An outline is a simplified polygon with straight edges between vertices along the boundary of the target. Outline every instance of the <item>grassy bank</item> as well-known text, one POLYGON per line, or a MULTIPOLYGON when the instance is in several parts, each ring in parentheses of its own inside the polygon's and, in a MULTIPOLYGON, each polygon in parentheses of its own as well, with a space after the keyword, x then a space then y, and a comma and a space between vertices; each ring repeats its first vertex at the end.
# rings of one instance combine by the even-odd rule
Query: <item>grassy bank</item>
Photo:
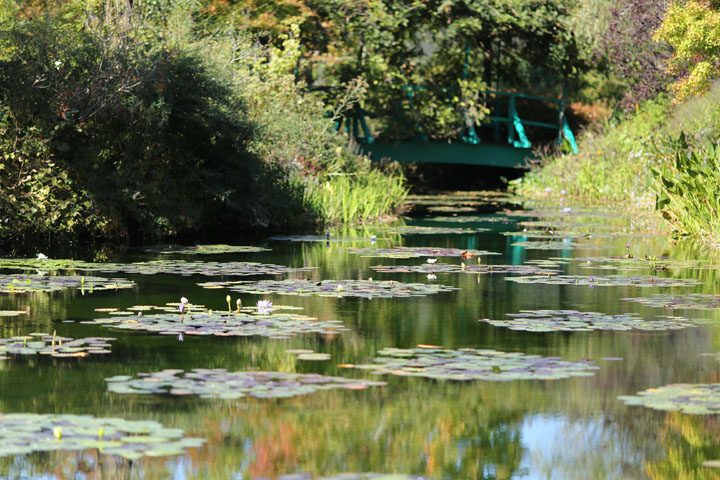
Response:
POLYGON ((546 159, 543 164, 513 183, 512 187, 521 195, 534 197, 555 198, 568 197, 587 202, 610 202, 648 211, 657 208, 671 224, 678 235, 697 237, 710 244, 720 245, 720 224, 716 213, 720 210, 720 199, 715 193, 720 174, 716 144, 720 135, 720 86, 715 85, 706 97, 691 99, 680 105, 674 106, 664 97, 645 102, 630 116, 610 120, 596 130, 584 132, 579 141, 580 153, 555 155, 546 159))
POLYGON ((144 242, 166 237, 190 239, 207 231, 226 237, 312 229, 336 221, 356 222, 394 213, 406 195, 401 174, 379 171, 349 146, 347 138, 333 131, 332 120, 324 117, 326 107, 296 82, 293 73, 299 54, 299 44, 289 34, 281 44, 262 44, 244 32, 203 23, 197 1, 143 2, 131 9, 123 2, 60 2, 30 16, 20 2, 0 1, 0 195, 0 244, 6 248, 24 244, 47 245, 52 243, 103 240, 118 242, 144 242))

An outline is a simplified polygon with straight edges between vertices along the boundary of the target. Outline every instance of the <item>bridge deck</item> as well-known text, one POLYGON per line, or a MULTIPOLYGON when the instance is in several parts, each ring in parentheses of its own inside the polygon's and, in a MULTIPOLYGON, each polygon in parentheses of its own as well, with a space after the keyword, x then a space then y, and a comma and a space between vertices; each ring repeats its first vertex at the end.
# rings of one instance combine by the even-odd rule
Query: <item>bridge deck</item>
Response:
POLYGON ((520 148, 495 144, 470 144, 459 142, 415 142, 393 143, 376 143, 362 144, 361 147, 365 153, 369 155, 374 162, 386 157, 402 163, 412 163, 459 164, 500 167, 520 169, 528 168, 528 161, 532 156, 532 150, 528 148, 520 148))

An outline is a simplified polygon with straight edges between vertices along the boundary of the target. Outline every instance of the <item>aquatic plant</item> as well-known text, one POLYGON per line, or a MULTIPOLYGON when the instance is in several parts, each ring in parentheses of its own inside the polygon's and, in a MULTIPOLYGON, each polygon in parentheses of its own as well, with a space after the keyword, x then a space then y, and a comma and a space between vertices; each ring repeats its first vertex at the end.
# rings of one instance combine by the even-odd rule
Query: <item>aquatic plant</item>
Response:
POLYGON ((376 247, 360 248, 348 247, 347 252, 367 257, 396 258, 436 257, 461 257, 468 254, 476 256, 499 255, 499 253, 480 250, 466 250, 454 248, 418 247, 407 247, 402 246, 390 248, 374 248, 376 247))
POLYGON ((275 312, 262 313, 255 307, 245 307, 239 312, 229 312, 213 311, 198 305, 189 305, 184 310, 182 322, 178 321, 176 304, 170 304, 165 307, 152 307, 149 314, 134 317, 132 311, 124 312, 109 312, 113 317, 82 321, 82 323, 127 330, 145 331, 165 335, 232 336, 260 336, 272 338, 286 338, 300 334, 334 334, 346 330, 341 321, 330 320, 320 321, 316 318, 303 315, 277 312, 278 310, 298 307, 274 306, 275 312))
MULTIPOLYGON (((312 267, 288 267, 280 265, 251 262, 213 262, 174 260, 157 260, 145 262, 125 263, 94 263, 71 260, 60 259, 47 262, 41 266, 48 270, 78 270, 108 273, 119 273, 149 275, 160 274, 176 274, 185 276, 196 275, 214 276, 223 275, 245 276, 262 275, 275 275, 312 270, 312 267)), ((38 262, 34 259, 0 259, 0 268, 23 269, 37 268, 38 262)))
POLYGON ((708 415, 715 414, 720 414, 720 384, 671 384, 661 387, 648 389, 640 392, 636 395, 619 396, 618 399, 631 406, 643 406, 657 410, 674 411, 679 411, 686 414, 708 415))
POLYGON ((9 338, 0 338, 0 357, 10 355, 46 355, 57 358, 80 357, 86 357, 90 355, 105 354, 110 354, 110 342, 117 339, 109 337, 89 337, 76 339, 58 336, 53 331, 52 335, 44 333, 35 333, 25 336, 17 336, 9 338))
POLYGON ((439 263, 427 265, 423 264, 419 265, 380 265, 370 266, 370 268, 376 271, 386 273, 463 273, 486 274, 506 274, 539 275, 556 274, 560 270, 540 267, 533 265, 471 264, 464 267, 460 265, 439 263))
POLYGON ((642 304, 642 305, 668 309, 686 309, 709 310, 720 309, 720 295, 693 293, 688 294, 658 294, 647 297, 638 297, 622 298, 622 300, 629 301, 642 304))
POLYGON ((269 300, 259 300, 256 305, 259 313, 265 314, 269 314, 271 312, 272 306, 272 302, 269 300))
POLYGON ((284 280, 263 280, 255 282, 207 282, 197 284, 205 288, 228 288, 233 291, 243 293, 264 295, 273 294, 306 296, 315 295, 330 297, 394 298, 401 297, 419 296, 457 290, 457 288, 441 285, 434 285, 388 281, 354 280, 328 280, 320 281, 305 279, 288 279, 284 280))
POLYGON ((269 248, 250 246, 236 246, 221 244, 214 244, 210 245, 178 246, 168 245, 170 246, 148 247, 142 249, 147 252, 167 255, 171 254, 190 255, 204 255, 223 254, 246 253, 251 253, 271 251, 269 248))
POLYGON ((459 235, 475 234, 489 231, 489 228, 458 228, 444 227, 422 226, 413 226, 404 225, 400 226, 392 226, 380 228, 382 230, 391 233, 406 235, 428 234, 435 235, 444 235, 461 234, 459 235))
POLYGON ((121 375, 105 379, 108 384, 108 391, 123 394, 147 394, 198 395, 202 398, 235 399, 244 397, 267 398, 283 398, 314 393, 318 391, 339 388, 354 390, 375 386, 385 386, 385 382, 310 374, 256 371, 244 372, 229 372, 225 369, 205 369, 197 368, 187 372, 172 369, 149 373, 139 373, 136 377, 121 375))
POLYGON ((701 285, 703 282, 693 279, 687 279, 664 277, 630 276, 616 275, 594 276, 568 275, 551 275, 547 276, 534 276, 506 277, 506 280, 518 283, 531 284, 576 285, 586 286, 590 285, 595 286, 626 286, 649 287, 677 287, 701 285))
POLYGON ((0 416, 0 456, 23 455, 43 451, 96 449, 100 454, 117 455, 130 460, 135 460, 145 456, 157 457, 186 454, 186 448, 198 448, 204 444, 205 440, 201 438, 183 438, 183 430, 165 428, 159 423, 152 421, 130 421, 118 418, 98 418, 88 415, 67 415, 20 413, 7 413, 0 416))
POLYGON ((607 330, 614 331, 646 330, 653 331, 677 330, 698 325, 685 317, 660 316, 647 320, 639 315, 631 313, 612 315, 595 312, 582 312, 574 310, 523 310, 519 313, 505 314, 511 318, 504 320, 496 320, 484 319, 479 321, 500 327, 506 327, 512 330, 539 332, 607 330))
POLYGON ((0 293, 16 293, 47 292, 58 291, 68 289, 81 289, 86 290, 91 293, 94 291, 124 289, 135 287, 135 283, 126 279, 120 278, 87 277, 71 276, 43 276, 20 274, 8 274, 6 275, 0 275, 0 293))
POLYGON ((440 380, 456 380, 460 381, 481 380, 499 381, 520 380, 551 380, 579 376, 591 376, 598 367, 588 361, 575 362, 563 361, 556 357, 544 357, 514 352, 510 353, 492 350, 467 348, 454 350, 431 346, 420 346, 412 349, 394 348, 386 348, 378 352, 378 357, 374 358, 372 364, 349 364, 340 366, 347 368, 354 368, 368 370, 372 373, 422 377, 440 380))

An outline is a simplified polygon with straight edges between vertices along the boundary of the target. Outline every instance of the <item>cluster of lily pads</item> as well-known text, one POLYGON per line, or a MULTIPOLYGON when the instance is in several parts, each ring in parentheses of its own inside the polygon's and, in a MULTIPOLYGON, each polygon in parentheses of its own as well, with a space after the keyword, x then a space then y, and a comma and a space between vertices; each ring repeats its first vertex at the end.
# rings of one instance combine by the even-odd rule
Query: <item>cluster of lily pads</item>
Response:
POLYGON ((425 220, 429 222, 446 223, 505 223, 512 222, 512 220, 505 216, 495 215, 476 216, 470 215, 463 215, 459 216, 434 216, 425 220))
POLYGON ((458 290, 454 287, 433 284, 415 283, 406 283, 394 281, 352 280, 328 280, 320 281, 305 279, 287 279, 283 280, 263 280, 255 282, 207 282, 197 284, 205 288, 228 288, 232 291, 250 294, 272 294, 305 296, 314 295, 329 297, 395 298, 402 297, 420 296, 458 290))
POLYGON ((243 397, 268 398, 283 398, 314 393, 318 391, 340 388, 354 390, 359 390, 374 386, 385 386, 385 382, 326 376, 318 374, 308 374, 254 371, 248 372, 229 372, 224 369, 194 369, 190 372, 169 369, 151 373, 141 373, 135 378, 128 376, 117 376, 106 379, 109 392, 124 394, 159 394, 182 395, 198 395, 202 398, 235 399, 243 397))
POLYGON ((557 357, 544 357, 516 352, 505 352, 487 349, 474 349, 468 348, 453 350, 430 346, 420 346, 412 349, 388 348, 381 350, 371 364, 347 364, 340 367, 368 370, 376 374, 385 374, 422 377, 440 380, 455 380, 459 381, 480 380, 498 381, 521 380, 550 380, 566 378, 573 376, 591 376, 598 367, 589 361, 572 362, 564 361, 557 357))
POLYGON ((283 313, 266 309, 244 309, 229 311, 213 311, 200 306, 189 306, 181 312, 172 304, 167 307, 157 307, 147 306, 144 311, 160 312, 156 313, 142 314, 143 310, 138 311, 110 311, 111 317, 95 319, 81 322, 87 324, 95 324, 125 330, 145 331, 168 335, 225 336, 260 336, 272 338, 286 338, 299 334, 331 334, 347 330, 341 321, 330 320, 320 321, 316 318, 294 313, 283 313))
POLYGON ((528 250, 561 250, 585 248, 611 248, 608 246, 601 246, 590 243, 585 243, 585 244, 559 240, 552 240, 550 241, 519 241, 511 244, 512 247, 521 247, 528 250))
POLYGON ((572 261, 577 262, 581 268, 586 268, 629 271, 635 270, 646 269, 663 271, 672 268, 677 269, 700 268, 718 268, 717 266, 709 265, 699 260, 679 260, 666 257, 646 256, 636 256, 627 254, 622 256, 582 257, 573 258, 572 261))
POLYGON ((371 266, 370 268, 378 272, 387 273, 424 273, 428 274, 445 273, 504 274, 539 275, 556 274, 559 270, 543 268, 532 265, 501 265, 469 263, 468 265, 462 264, 458 265, 454 264, 434 263, 435 264, 426 263, 417 265, 381 265, 371 266))
POLYGON ((0 356, 11 354, 16 355, 47 355, 58 358, 67 357, 85 357, 92 354, 110 354, 109 343, 116 338, 104 337, 91 337, 75 339, 42 333, 34 333, 27 336, 19 336, 8 338, 0 338, 0 356))
POLYGON ((0 275, 0 293, 20 293, 47 292, 58 291, 68 289, 79 289, 90 292, 101 290, 113 290, 131 288, 136 284, 126 279, 118 278, 87 277, 81 276, 57 276, 14 274, 0 275))
POLYGON ((686 309, 709 310, 720 309, 720 295, 693 293, 688 294, 658 294, 647 297, 641 297, 623 298, 623 300, 639 303, 643 305, 668 309, 686 309))
POLYGON ((643 406, 657 410, 672 411, 680 411, 686 414, 720 414, 720 384, 672 384, 657 388, 651 388, 632 396, 623 396, 617 397, 628 405, 643 406))
POLYGON ((439 257, 472 257, 494 255, 499 255, 499 253, 472 249, 466 250, 454 248, 414 247, 409 247, 401 246, 390 248, 376 248, 372 247, 364 248, 347 248, 348 253, 357 254, 366 257, 397 258, 439 257))
POLYGON ((444 227, 422 226, 409 226, 406 225, 402 226, 393 226, 384 228, 383 230, 392 233, 404 235, 413 234, 441 234, 445 235, 452 234, 473 234, 487 231, 490 229, 484 228, 460 228, 444 227))
POLYGON ((521 310, 520 313, 508 314, 509 319, 503 320, 496 320, 484 319, 480 321, 499 327, 506 327, 512 330, 538 332, 608 330, 613 331, 648 330, 654 331, 677 330, 697 326, 693 322, 683 317, 659 316, 654 320, 647 320, 637 314, 630 313, 611 315, 595 312, 582 312, 574 310, 521 310))
POLYGON ((0 456, 17 455, 46 451, 98 449, 100 453, 117 455, 132 460, 147 456, 163 456, 184 454, 187 448, 198 448, 206 441, 200 438, 183 438, 183 430, 165 428, 155 421, 130 421, 118 418, 98 418, 88 415, 20 414, 0 414, 0 456))
POLYGON ((555 275, 539 276, 506 277, 507 280, 518 283, 533 284, 572 285, 595 286, 625 286, 648 287, 678 287, 691 286, 703 284, 703 282, 692 279, 686 279, 663 277, 633 276, 614 275, 596 276, 566 275, 555 275))
MULTIPOLYGON (((211 262, 176 260, 156 260, 144 262, 124 263, 94 263, 71 260, 50 260, 42 263, 35 259, 7 259, 0 261, 0 268, 27 269, 31 268, 49 270, 78 270, 108 273, 143 274, 174 274, 186 276, 193 275, 218 276, 223 275, 241 276, 262 275, 277 275, 311 270, 311 267, 288 267, 280 265, 251 262, 211 262)), ((29 279, 50 279, 63 277, 43 277, 30 275, 29 279)), ((90 279, 85 277, 85 283, 89 283, 90 279)))
POLYGON ((251 253, 270 251, 270 249, 261 247, 249 246, 236 246, 221 244, 214 244, 212 245, 178 246, 148 247, 143 250, 150 253, 167 254, 197 255, 220 254, 251 253))
POLYGON ((298 235, 278 236, 270 237, 270 240, 280 241, 303 242, 346 242, 369 241, 373 241, 377 238, 367 237, 359 237, 335 236, 327 234, 328 235, 298 235))

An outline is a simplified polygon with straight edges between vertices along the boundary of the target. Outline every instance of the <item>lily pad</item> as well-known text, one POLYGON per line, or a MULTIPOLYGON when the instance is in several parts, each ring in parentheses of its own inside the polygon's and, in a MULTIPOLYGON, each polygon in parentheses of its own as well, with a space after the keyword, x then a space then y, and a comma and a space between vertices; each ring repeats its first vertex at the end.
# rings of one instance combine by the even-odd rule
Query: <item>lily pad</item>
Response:
POLYGON ((478 210, 477 207, 463 206, 441 205, 435 206, 429 206, 428 209, 429 212, 446 213, 466 213, 475 212, 478 210))
POLYGON ((651 388, 641 392, 634 396, 623 396, 617 397, 628 405, 636 405, 664 411, 678 411, 688 414, 720 414, 720 384, 672 384, 657 388, 651 388))
MULTIPOLYGON (((211 262, 176 260, 157 260, 145 262, 127 263, 93 263, 70 260, 55 260, 47 261, 42 266, 37 259, 5 259, 0 261, 0 268, 14 268, 18 269, 41 268, 48 270, 78 270, 108 273, 117 273, 151 275, 156 274, 176 274, 186 276, 194 275, 217 276, 225 275, 234 276, 269 275, 275 275, 312 270, 312 267, 302 267, 298 268, 252 262, 211 262)), ((57 278, 55 277, 47 277, 27 276, 32 279, 43 278, 57 278)), ((90 281, 86 278, 86 284, 90 281)))
POLYGON ((391 248, 355 248, 347 247, 349 253, 361 255, 365 257, 398 258, 439 257, 457 257, 499 255, 499 253, 480 250, 466 250, 454 248, 414 247, 409 247, 402 246, 391 248))
POLYGON ((146 252, 164 254, 200 255, 217 254, 254 253, 257 252, 270 251, 271 249, 261 247, 249 246, 236 246, 220 244, 214 244, 212 245, 178 246, 173 246, 149 247, 144 249, 146 252))
POLYGON ((205 288, 228 288, 232 291, 244 293, 265 295, 272 294, 305 296, 314 295, 335 297, 389 298, 419 296, 457 290, 457 288, 442 285, 413 283, 406 283, 394 281, 348 280, 329 280, 319 281, 304 279, 288 279, 284 280, 263 280, 255 282, 209 282, 197 284, 205 288))
POLYGON ((677 330, 697 326, 694 322, 682 317, 659 316, 654 320, 647 320, 637 314, 631 313, 612 315, 594 312, 582 312, 574 310, 523 310, 519 313, 507 314, 508 320, 492 320, 488 319, 480 320, 495 326, 507 327, 512 330, 539 332, 608 330, 615 331, 644 330, 658 331, 671 330, 677 330))
POLYGON ((645 269, 657 271, 664 271, 669 269, 720 268, 718 265, 714 266, 698 260, 679 260, 665 257, 647 256, 636 256, 629 254, 621 256, 587 257, 580 257, 572 258, 571 260, 579 263, 578 267, 587 268, 626 271, 645 269))
POLYGON ((126 279, 118 278, 87 277, 75 276, 48 276, 17 274, 12 275, 0 275, 0 293, 18 293, 47 292, 58 291, 68 289, 81 289, 85 291, 90 292, 101 290, 111 290, 131 288, 136 284, 126 279))
POLYGON ((356 365, 343 365, 347 368, 355 368, 369 370, 376 374, 387 374, 405 376, 415 376, 443 380, 467 381, 472 380, 504 381, 537 379, 544 380, 567 378, 573 376, 591 376, 598 367, 589 361, 573 362, 563 361, 556 357, 544 357, 515 352, 511 353, 493 350, 468 348, 453 350, 434 347, 418 347, 413 349, 387 348, 380 351, 372 364, 356 365))
POLYGON ((505 216, 497 215, 474 216, 468 215, 460 215, 458 216, 439 216, 423 219, 423 220, 428 222, 449 223, 482 223, 486 222, 491 223, 509 223, 515 221, 505 216))
POLYGON ((76 339, 46 334, 33 334, 28 336, 19 336, 0 339, 0 354, 5 355, 11 354, 16 355, 47 355, 58 358, 69 357, 86 357, 92 354, 106 354, 110 352, 108 343, 117 339, 106 337, 89 337, 76 339))
POLYGON ((303 315, 277 312, 281 307, 274 306, 271 313, 260 312, 255 308, 244 308, 239 311, 212 311, 200 306, 187 306, 184 314, 180 314, 177 308, 171 308, 167 311, 156 313, 126 317, 100 318, 80 323, 97 324, 107 327, 128 330, 146 331, 166 335, 231 336, 260 336, 272 338, 285 338, 303 333, 326 334, 337 333, 346 329, 340 321, 319 321, 315 318, 303 315))
POLYGON ((457 234, 477 234, 475 233, 490 231, 486 228, 453 228, 443 227, 421 226, 406 226, 392 226, 384 228, 383 230, 389 233, 402 234, 400 235, 419 234, 440 234, 444 235, 457 234))
POLYGON ((299 360, 312 361, 323 361, 331 359, 331 355, 327 353, 319 353, 313 352, 311 353, 302 353, 298 354, 296 358, 299 360))
POLYGON ((662 277, 632 276, 615 275, 597 276, 563 275, 549 275, 545 276, 536 276, 508 277, 505 279, 516 283, 533 284, 574 285, 589 286, 626 286, 649 287, 679 287, 700 285, 704 283, 693 279, 686 279, 662 277))
POLYGON ((348 242, 367 241, 371 243, 372 239, 368 237, 357 237, 317 235, 292 235, 290 236, 276 236, 270 237, 270 240, 280 241, 303 242, 348 242))
POLYGON ((269 398, 282 398, 308 394, 318 391, 340 388, 358 390, 373 386, 385 386, 385 382, 310 374, 254 371, 248 372, 229 372, 224 369, 195 369, 186 373, 180 370, 166 370, 150 373, 140 373, 136 378, 121 376, 107 378, 109 392, 125 394, 158 394, 183 395, 198 395, 203 398, 213 398, 232 399, 244 397, 269 398))
POLYGON ((559 240, 552 241, 523 241, 515 242, 510 245, 513 247, 521 247, 530 250, 560 250, 584 248, 612 248, 609 246, 600 246, 593 243, 585 243, 585 244, 559 240))
POLYGON ((183 438, 183 430, 164 428, 161 424, 151 421, 130 421, 117 418, 96 418, 89 415, 19 414, 0 414, 0 456, 9 455, 28 454, 34 452, 62 450, 82 450, 93 448, 104 454, 114 454, 130 459, 134 459, 149 455, 153 452, 165 455, 185 454, 185 449, 200 446, 206 440, 193 438, 183 438), (158 442, 162 442, 162 452, 157 452, 158 442))
POLYGON ((622 300, 630 301, 648 306, 670 309, 686 309, 709 310, 720 309, 720 295, 692 293, 690 294, 657 294, 652 296, 646 297, 623 298, 622 300))
POLYGON ((387 273, 453 273, 495 274, 545 275, 558 273, 560 270, 547 269, 538 267, 531 265, 502 265, 482 264, 472 263, 468 262, 468 265, 461 265, 438 263, 433 264, 407 265, 381 265, 371 266, 370 268, 378 272, 387 273))
POLYGON ((22 310, 0 310, 0 317, 10 317, 29 314, 27 313, 29 312, 22 310))

